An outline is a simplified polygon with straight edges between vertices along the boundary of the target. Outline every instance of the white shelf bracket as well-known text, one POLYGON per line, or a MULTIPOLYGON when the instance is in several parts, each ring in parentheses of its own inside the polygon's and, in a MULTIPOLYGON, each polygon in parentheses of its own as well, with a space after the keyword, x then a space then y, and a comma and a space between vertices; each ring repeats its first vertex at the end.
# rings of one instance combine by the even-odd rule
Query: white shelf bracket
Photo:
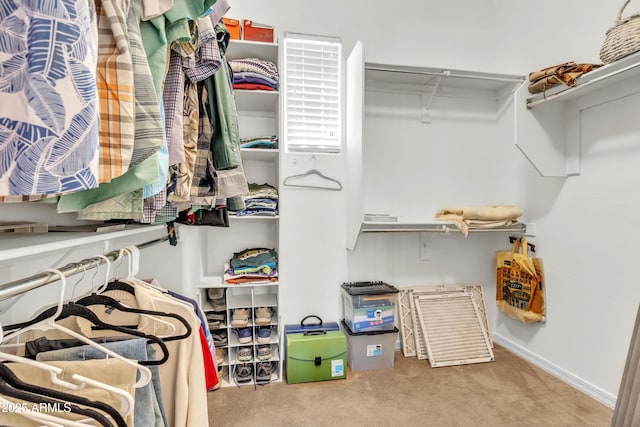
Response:
POLYGON ((440 84, 443 78, 447 78, 451 75, 451 71, 443 71, 443 75, 435 77, 435 84, 431 93, 428 97, 426 93, 421 94, 421 123, 432 123, 432 118, 430 112, 431 107, 437 93, 440 84))

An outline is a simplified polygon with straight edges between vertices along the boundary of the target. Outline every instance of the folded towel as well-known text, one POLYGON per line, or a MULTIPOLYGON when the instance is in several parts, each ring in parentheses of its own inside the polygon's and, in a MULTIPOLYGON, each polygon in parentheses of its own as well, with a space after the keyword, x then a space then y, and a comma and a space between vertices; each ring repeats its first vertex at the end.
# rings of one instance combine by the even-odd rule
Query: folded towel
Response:
POLYGON ((483 206, 475 207, 471 206, 457 207, 451 207, 439 210, 435 215, 435 219, 448 222, 452 222, 467 236, 470 228, 492 228, 511 225, 517 223, 519 218, 523 215, 523 211, 518 207, 506 205, 499 205, 497 206, 483 206))

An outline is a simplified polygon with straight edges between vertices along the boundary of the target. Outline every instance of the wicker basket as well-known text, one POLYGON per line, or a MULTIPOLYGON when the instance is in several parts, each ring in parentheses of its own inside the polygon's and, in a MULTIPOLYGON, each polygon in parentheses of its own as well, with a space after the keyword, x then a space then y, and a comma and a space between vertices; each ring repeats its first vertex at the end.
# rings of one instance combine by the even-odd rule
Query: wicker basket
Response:
POLYGON ((605 40, 600 52, 600 58, 604 64, 613 62, 640 50, 640 12, 623 19, 622 14, 630 0, 626 0, 618 13, 616 20, 615 25, 606 32, 605 40))

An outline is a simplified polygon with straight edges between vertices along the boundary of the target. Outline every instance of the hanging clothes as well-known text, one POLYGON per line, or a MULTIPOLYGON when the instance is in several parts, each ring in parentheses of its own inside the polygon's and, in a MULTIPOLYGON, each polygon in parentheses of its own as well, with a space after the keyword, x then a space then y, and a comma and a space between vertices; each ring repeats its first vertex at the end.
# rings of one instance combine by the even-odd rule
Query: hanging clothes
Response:
POLYGON ((91 35, 96 32, 96 16, 93 2, 82 0, 75 2, 60 2, 52 9, 47 3, 19 1, 6 2, 0 15, 3 26, 3 59, 1 64, 3 71, 0 83, 3 101, 0 105, 0 144, 3 148, 3 160, 0 164, 0 195, 37 195, 66 193, 98 187, 98 101, 95 76, 96 56, 91 35))

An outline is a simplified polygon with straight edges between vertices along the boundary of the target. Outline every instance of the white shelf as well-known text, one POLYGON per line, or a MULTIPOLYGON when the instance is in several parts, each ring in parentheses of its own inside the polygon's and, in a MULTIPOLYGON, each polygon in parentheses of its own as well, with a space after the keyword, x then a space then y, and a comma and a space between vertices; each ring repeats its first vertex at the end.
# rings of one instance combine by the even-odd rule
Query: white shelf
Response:
POLYGON ((224 282, 222 276, 208 276, 201 278, 200 283, 196 285, 196 289, 221 288, 230 288, 237 289, 235 288, 267 287, 271 287, 280 285, 278 281, 269 281, 253 282, 237 284, 228 284, 224 282))
POLYGON ((237 216, 233 214, 229 214, 229 219, 233 222, 237 221, 241 222, 264 221, 268 222, 275 221, 279 219, 278 215, 274 216, 254 215, 237 216))
MULTIPOLYGON (((450 232, 461 232, 454 223, 440 222, 403 221, 395 222, 372 222, 366 221, 362 223, 361 232, 450 232)), ((509 226, 490 228, 471 228, 468 232, 524 232, 526 228, 526 224, 520 223, 509 226)))
POLYGON ((253 114, 261 116, 269 115, 275 117, 278 111, 279 99, 279 91, 254 90, 234 89, 233 93, 235 97, 238 114, 245 115, 249 115, 253 114))
POLYGON ((59 232, 37 233, 3 233, 4 235, 0 235, 0 261, 4 261, 14 259, 21 257, 38 255, 53 251, 62 250, 99 242, 102 242, 114 239, 131 237, 146 233, 153 234, 153 236, 149 236, 148 240, 166 235, 166 225, 132 225, 128 226, 123 230, 102 233, 90 232, 59 232))
POLYGON ((279 154, 279 149, 259 148, 241 148, 240 150, 242 158, 245 160, 262 161, 270 161, 277 162, 279 154))
POLYGON ((581 171, 581 128, 582 112, 595 106, 613 102, 640 92, 640 51, 620 60, 596 69, 580 77, 574 87, 570 88, 564 85, 555 86, 544 93, 532 96, 528 91, 528 84, 523 84, 516 93, 515 100, 516 132, 515 144, 542 176, 555 177, 563 177, 579 175, 581 171))
POLYGON ((249 58, 256 58, 270 61, 277 65, 278 65, 278 43, 269 43, 243 40, 231 39, 225 56, 228 60, 249 58))
POLYGON ((365 79, 367 87, 386 88, 395 92, 422 93, 430 93, 439 81, 439 90, 451 90, 464 93, 483 92, 491 94, 497 99, 512 92, 524 81, 524 76, 459 70, 443 68, 422 67, 369 63, 365 63, 365 79))
MULTIPOLYGON (((565 85, 558 85, 551 88, 543 93, 536 94, 527 99, 527 107, 533 108, 539 105, 560 100, 566 101, 583 97, 603 87, 613 85, 624 80, 640 76, 640 51, 612 63, 608 64, 589 72, 578 78, 577 83, 574 87, 569 87, 565 85)), ((633 89, 628 88, 630 92, 633 89)))

